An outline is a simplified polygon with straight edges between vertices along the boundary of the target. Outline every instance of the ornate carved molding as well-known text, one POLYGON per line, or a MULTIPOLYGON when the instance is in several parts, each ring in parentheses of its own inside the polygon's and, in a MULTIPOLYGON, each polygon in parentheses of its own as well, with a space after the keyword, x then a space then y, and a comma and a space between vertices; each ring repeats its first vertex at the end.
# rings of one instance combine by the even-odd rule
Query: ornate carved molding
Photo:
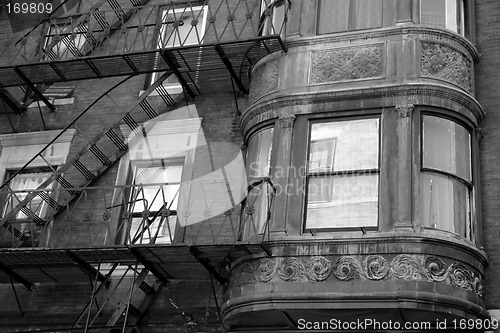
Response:
POLYGON ((295 122, 296 116, 292 114, 282 114, 279 116, 279 120, 281 124, 282 128, 291 128, 293 125, 294 120, 295 122))
POLYGON ((451 47, 439 43, 429 42, 421 42, 421 68, 420 75, 423 77, 428 77, 440 79, 451 82, 459 86, 468 92, 472 92, 472 65, 470 60, 465 55, 451 47))
POLYGON ((448 263, 436 256, 431 256, 408 254, 401 254, 394 256, 371 255, 363 256, 341 256, 332 261, 324 256, 302 257, 276 257, 247 261, 235 267, 232 273, 231 282, 234 288, 253 283, 277 281, 287 282, 292 281, 314 281, 319 282, 334 278, 341 281, 350 281, 356 279, 377 281, 382 279, 423 281, 449 284, 462 289, 473 292, 482 297, 483 290, 482 285, 482 277, 479 272, 466 266, 460 262, 452 262, 448 263))
POLYGON ((353 47, 316 51, 312 51, 311 72, 309 84, 313 84, 370 78, 383 77, 383 44, 378 45, 353 47))
POLYGON ((277 59, 276 60, 270 61, 259 67, 255 69, 252 75, 252 79, 250 89, 250 98, 252 103, 259 99, 261 97, 267 94, 278 90, 279 82, 279 63, 277 59))
POLYGON ((411 117, 413 111, 415 107, 413 104, 403 104, 401 105, 396 105, 395 107, 398 112, 399 117, 403 118, 410 117, 411 117))
MULTIPOLYGON (((243 114, 241 118, 241 126, 246 131, 248 125, 254 118, 263 121, 278 117, 279 109, 292 106, 311 105, 326 103, 351 101, 357 101, 361 99, 380 99, 382 106, 391 105, 388 103, 398 103, 397 98, 401 97, 419 99, 430 97, 435 97, 446 103, 453 102, 467 109, 470 114, 463 114, 477 124, 484 116, 484 112, 482 108, 475 99, 464 93, 463 94, 449 88, 441 86, 408 85, 403 87, 399 86, 378 87, 355 90, 331 91, 327 92, 294 94, 293 96, 282 96, 272 100, 261 104, 254 105, 243 114)), ((435 103, 428 105, 444 107, 435 103)), ((429 99, 430 102, 436 99, 429 99)))

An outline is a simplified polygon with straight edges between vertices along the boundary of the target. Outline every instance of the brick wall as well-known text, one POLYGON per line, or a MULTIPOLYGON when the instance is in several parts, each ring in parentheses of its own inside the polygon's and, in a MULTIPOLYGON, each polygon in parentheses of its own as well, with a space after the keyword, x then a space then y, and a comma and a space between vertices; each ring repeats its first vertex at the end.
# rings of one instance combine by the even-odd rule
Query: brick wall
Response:
POLYGON ((481 58, 475 69, 476 85, 476 95, 487 115, 480 125, 484 136, 480 143, 481 183, 482 187, 481 195, 482 203, 484 246, 489 258, 489 266, 486 272, 485 295, 486 304, 488 308, 500 308, 500 204, 500 111, 498 107, 500 103, 500 33, 498 17, 500 16, 500 2, 493 0, 478 0, 476 4, 476 12, 477 46, 481 58))

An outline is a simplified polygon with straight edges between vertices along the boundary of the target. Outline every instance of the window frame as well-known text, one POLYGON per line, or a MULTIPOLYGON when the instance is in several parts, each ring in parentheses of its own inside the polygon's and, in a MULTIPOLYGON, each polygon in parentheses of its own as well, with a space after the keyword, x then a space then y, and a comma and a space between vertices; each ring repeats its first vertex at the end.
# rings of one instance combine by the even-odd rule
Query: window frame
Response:
MULTIPOLYGON (((170 23, 164 22, 164 18, 167 18, 170 11, 173 11, 175 17, 176 13, 182 14, 187 11, 202 11, 196 18, 202 17, 201 24, 201 30, 198 36, 199 40, 199 45, 202 45, 206 34, 208 17, 208 5, 201 2, 197 6, 195 1, 194 6, 183 6, 180 4, 175 8, 170 8, 167 6, 163 6, 159 7, 158 15, 162 22, 160 28, 154 37, 156 41, 156 45, 159 50, 161 50, 196 45, 198 43, 185 43, 187 37, 193 33, 197 34, 195 29, 189 32, 185 38, 183 43, 178 45, 169 45, 172 43, 168 43, 164 47, 161 42, 164 37, 166 28, 166 26, 170 23)), ((162 84, 169 94, 178 94, 183 93, 183 88, 181 82, 165 83, 165 80, 162 84)), ((152 85, 165 71, 157 71, 148 75, 146 87, 152 85)), ((173 34, 175 36, 174 41, 176 40, 179 35, 179 30, 175 29, 168 40, 170 40, 173 34)), ((155 63, 162 61, 158 53, 155 55, 155 63)), ((168 77, 175 77, 174 73, 168 77)))
POLYGON ((289 0, 261 0, 260 16, 259 27, 259 36, 263 36, 278 35, 285 40, 286 32, 287 11, 288 11, 287 5, 289 0), (278 15, 282 9, 283 11, 283 22, 277 22, 278 15), (266 11, 272 11, 270 15, 266 15, 266 11), (280 26, 279 23, 283 23, 280 26))
MULTIPOLYGON (((42 60, 51 61, 62 59, 66 60, 81 57, 86 55, 85 48, 89 45, 88 28, 86 24, 82 23, 75 27, 71 33, 67 32, 64 32, 64 28, 67 27, 71 28, 77 17, 67 17, 69 18, 48 21, 44 29, 45 33, 43 36, 42 60), (59 33, 60 39, 49 50, 48 47, 52 42, 53 38, 58 35, 59 33), (53 49, 62 44, 66 48, 62 51, 54 52, 53 49), (75 51, 69 48, 65 41, 69 41, 74 46, 75 51), (79 46, 75 43, 77 39, 84 42, 79 46), (57 32, 53 32, 52 30, 61 27, 61 31, 57 32), (73 39, 73 34, 77 37, 73 39)), ((91 36, 91 41, 94 42, 93 38, 91 36)))
MULTIPOLYGON (((27 188, 25 187, 13 190, 11 184, 9 184, 9 193, 2 193, 0 197, 0 213, 3 218, 10 211, 6 211, 8 207, 13 208, 18 205, 17 200, 21 201, 32 191, 38 188, 27 188), (7 201, 10 201, 11 195, 15 195, 16 201, 11 204, 7 201), (24 193, 23 198, 17 199, 19 197, 13 193, 24 193)), ((15 177, 10 181, 12 182, 17 176, 35 174, 48 174, 48 177, 43 179, 42 184, 53 173, 56 167, 54 166, 54 170, 49 167, 40 167, 28 168, 23 170, 15 169, 6 169, 5 176, 3 182, 5 182, 11 178, 16 173, 15 177)), ((36 222, 32 220, 21 211, 16 214, 14 225, 22 225, 22 228, 16 228, 23 234, 27 233, 32 234, 33 229, 29 226, 36 222), (21 214, 27 217, 20 217, 21 214)), ((31 205, 35 199, 30 201, 30 205, 25 208, 36 214, 39 218, 44 219, 48 216, 50 207, 48 203, 39 196, 38 200, 42 206, 40 212, 37 213, 38 208, 34 210, 31 205)), ((49 197, 54 199, 56 194, 57 182, 54 181, 51 186, 46 188, 49 193, 49 197)))
POLYGON ((445 26, 443 27, 439 26, 435 24, 427 23, 422 23, 422 0, 420 0, 418 4, 419 16, 419 22, 421 25, 428 26, 438 29, 443 29, 454 33, 467 38, 471 35, 470 30, 470 26, 472 21, 470 11, 470 0, 455 0, 457 10, 455 14, 457 23, 457 32, 453 29, 447 27, 446 15, 447 7, 447 0, 442 0, 445 1, 445 26))
POLYGON ((477 182, 476 166, 474 162, 476 151, 473 143, 474 137, 474 127, 464 120, 452 116, 445 112, 443 113, 428 108, 420 110, 418 135, 419 141, 418 160, 419 158, 418 169, 419 178, 417 182, 419 190, 418 201, 420 202, 419 206, 421 211, 419 213, 422 217, 424 207, 423 206, 421 190, 423 192, 422 183, 422 174, 436 174, 453 179, 465 185, 468 190, 468 206, 469 208, 467 213, 468 221, 465 221, 466 225, 466 235, 462 235, 454 231, 440 228, 435 228, 423 225, 423 219, 421 219, 421 224, 424 229, 433 230, 450 233, 458 236, 474 243, 478 243, 477 238, 478 233, 477 206, 476 192, 477 182), (424 116, 444 119, 450 121, 464 128, 469 133, 469 149, 470 153, 469 157, 470 169, 470 181, 448 172, 434 168, 424 166, 424 116))
MULTIPOLYGON (((275 146, 276 129, 274 121, 273 123, 266 123, 251 133, 245 141, 245 144, 248 149, 246 149, 244 162, 248 180, 248 186, 265 178, 271 178, 273 174, 273 163, 276 161, 274 156, 276 153, 272 146, 275 146), (250 177, 251 174, 248 169, 249 167, 249 162, 248 158, 250 149, 250 141, 258 135, 267 130, 271 130, 271 137, 268 155, 268 167, 267 174, 262 176, 250 177)), ((243 202, 240 214, 240 232, 242 240, 246 240, 256 236, 262 235, 266 231, 265 226, 265 221, 263 221, 262 225, 258 224, 261 216, 259 216, 259 221, 257 221, 257 225, 253 225, 253 231, 244 221, 243 214, 245 213, 249 198, 250 190, 243 202)), ((253 203, 255 207, 257 199, 253 203)), ((270 224, 267 228, 271 228, 270 224)), ((260 214, 262 214, 261 210, 260 214)))
MULTIPOLYGON (((137 245, 150 244, 151 237, 145 237, 146 231, 143 231, 144 235, 142 236, 135 237, 136 233, 134 231, 134 237, 132 240, 132 233, 133 219, 140 218, 145 218, 143 215, 144 211, 149 211, 149 216, 156 216, 158 219, 158 215, 161 214, 161 210, 152 210, 146 209, 142 211, 134 212, 134 208, 136 203, 133 199, 136 197, 139 184, 136 181, 137 171, 139 168, 173 166, 182 166, 181 177, 181 181, 185 176, 186 169, 185 166, 186 161, 184 157, 172 157, 170 158, 162 158, 153 161, 149 160, 138 160, 130 161, 129 175, 128 175, 131 180, 130 182, 132 186, 126 195, 128 198, 127 202, 129 203, 126 207, 122 207, 123 211, 121 215, 125 212, 129 213, 129 225, 126 232, 126 242, 130 245, 137 245), (136 242, 132 242, 130 241, 137 238, 136 242)), ((174 209, 170 209, 171 204, 166 208, 169 212, 168 218, 162 226, 164 232, 163 236, 160 231, 152 244, 165 244, 165 242, 156 242, 161 238, 167 239, 166 244, 173 244, 176 232, 179 227, 177 221, 177 205, 174 209), (173 223, 169 220, 170 218, 175 219, 173 223), (170 224, 173 224, 173 230, 170 225, 170 224)), ((157 184, 151 183, 147 183, 142 185, 156 186, 158 190, 163 186, 167 186, 172 184, 166 183, 157 184)), ((178 199, 180 189, 179 187, 176 195, 178 199)), ((179 180, 178 185, 180 186, 181 182, 179 180)))
POLYGON ((381 184, 380 179, 382 162, 382 140, 383 118, 381 113, 370 113, 362 115, 349 115, 334 117, 308 118, 306 147, 305 164, 306 169, 304 186, 305 186, 304 198, 303 221, 301 228, 301 233, 309 233, 314 235, 318 232, 324 233, 329 232, 354 231, 361 229, 365 231, 376 231, 380 229, 380 210, 381 184), (375 173, 378 177, 377 184, 377 226, 371 226, 336 227, 320 228, 307 228, 308 195, 309 181, 311 177, 319 177, 341 175, 353 175, 366 173, 371 175, 375 173), (310 145, 311 141, 312 129, 313 124, 320 123, 326 123, 348 121, 365 120, 368 119, 378 119, 378 144, 377 169, 359 169, 325 172, 317 172, 310 176, 309 169, 310 145))

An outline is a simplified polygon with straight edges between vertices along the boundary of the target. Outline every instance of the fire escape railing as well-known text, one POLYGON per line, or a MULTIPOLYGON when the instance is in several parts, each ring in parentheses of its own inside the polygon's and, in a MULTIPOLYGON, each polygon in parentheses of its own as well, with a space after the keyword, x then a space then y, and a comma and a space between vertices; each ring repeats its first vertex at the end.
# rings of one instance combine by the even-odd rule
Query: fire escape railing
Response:
POLYGON ((287 5, 277 6, 285 1, 265 0, 206 0, 202 1, 170 2, 160 5, 137 4, 113 8, 105 1, 101 1, 89 8, 81 5, 83 12, 61 17, 44 19, 27 33, 11 34, 5 45, 14 45, 15 53, 11 60, 13 66, 37 62, 46 62, 92 56, 93 51, 98 50, 100 56, 144 52, 169 47, 179 47, 206 44, 210 45, 248 40, 268 35, 284 36, 287 5), (283 14, 276 13, 283 10, 283 14))
POLYGON ((285 31, 289 2, 281 0, 218 0, 171 2, 164 5, 147 5, 145 0, 130 1, 133 5, 116 7, 117 1, 101 0, 94 4, 82 3, 81 12, 63 17, 44 19, 27 33, 7 33, 7 47, 0 50, 0 96, 5 103, 4 113, 22 113, 32 101, 38 101, 54 110, 51 102, 44 97, 43 92, 51 83, 168 71, 173 71, 190 96, 215 90, 230 89, 234 85, 244 93, 248 92, 250 68, 260 59, 270 53, 286 49, 284 42, 285 31), (24 101, 19 101, 20 97, 24 97, 24 101))
POLYGON ((41 219, 47 222, 43 225, 21 211, 10 221, 10 226, 18 232, 12 233, 5 229, 0 232, 0 247, 11 248, 20 246, 24 248, 34 247, 53 248, 84 248, 127 245, 175 245, 184 244, 193 245, 227 243, 231 244, 269 241, 269 226, 275 193, 274 185, 270 179, 266 178, 252 182, 248 187, 246 198, 241 203, 229 208, 222 214, 208 218, 196 224, 181 226, 177 215, 184 213, 178 210, 164 196, 170 184, 165 183, 151 184, 124 185, 105 187, 65 188, 57 186, 45 190, 19 191, 6 190, 2 192, 5 201, 4 212, 19 204, 19 198, 31 194, 41 198, 50 198, 55 201, 68 190, 79 193, 72 202, 68 202, 62 207, 51 206, 45 200, 30 201, 26 208, 41 215, 41 219), (156 204, 162 202, 161 206, 156 204))

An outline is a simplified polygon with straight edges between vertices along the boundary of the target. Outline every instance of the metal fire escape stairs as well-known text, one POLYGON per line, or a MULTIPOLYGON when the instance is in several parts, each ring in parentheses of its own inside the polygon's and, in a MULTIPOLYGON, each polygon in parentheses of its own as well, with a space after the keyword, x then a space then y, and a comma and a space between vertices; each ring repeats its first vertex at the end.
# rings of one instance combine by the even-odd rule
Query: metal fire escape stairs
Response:
MULTIPOLYGON (((119 125, 125 123, 133 131, 143 131, 139 121, 133 118, 138 112, 150 119, 159 115, 157 107, 152 105, 148 98, 153 91, 157 92, 163 102, 162 111, 177 104, 161 83, 172 74, 176 75, 185 92, 192 97, 199 93, 209 92, 213 89, 218 90, 236 85, 242 93, 247 93, 250 79, 249 72, 254 63, 266 55, 278 51, 287 51, 279 35, 262 36, 258 31, 253 38, 238 40, 239 36, 236 32, 232 39, 217 33, 214 27, 215 17, 224 5, 228 5, 229 0, 219 0, 220 4, 209 9, 208 30, 212 27, 217 37, 217 42, 159 49, 112 53, 105 55, 93 56, 92 51, 97 50, 112 33, 126 34, 131 28, 125 24, 138 10, 123 12, 115 0, 100 0, 90 11, 105 33, 94 38, 88 30, 84 38, 92 40, 92 49, 85 55, 68 59, 61 59, 0 67, 0 96, 6 105, 15 112, 23 112, 23 107, 9 91, 10 87, 23 86, 34 98, 43 102, 50 109, 54 108, 43 96, 36 86, 47 82, 60 82, 121 76, 128 76, 111 87, 93 102, 53 140, 1 186, 0 190, 11 190, 8 183, 36 160, 43 160, 52 171, 51 175, 35 190, 29 193, 1 218, 0 227, 15 236, 16 241, 12 248, 36 244, 37 238, 55 215, 81 194, 83 190, 95 181, 127 151, 128 147, 118 130, 119 125), (113 121, 105 125, 62 165, 55 169, 45 158, 45 153, 63 133, 71 129, 81 132, 77 122, 90 110, 98 107, 102 101, 120 106, 112 96, 121 85, 135 75, 151 72, 152 63, 156 64, 153 71, 163 73, 134 102, 120 112, 113 121), (20 212, 38 229, 33 232, 27 233, 17 230, 13 223, 20 212), (34 198, 40 199, 50 207, 50 215, 38 216, 35 207, 30 206, 34 198), (110 4, 117 19, 110 23, 104 20, 98 8, 104 4, 110 4), (54 181, 60 185, 61 192, 55 199, 46 190, 54 181)), ((0 252, 0 272, 29 288, 33 287, 34 281, 20 274, 16 267, 21 261, 34 266, 42 258, 50 258, 61 265, 75 265, 86 274, 95 278, 92 297, 73 327, 90 327, 93 322, 91 311, 97 294, 108 286, 111 274, 118 264, 127 266, 134 271, 128 300, 120 301, 105 327, 115 327, 120 318, 125 315, 122 332, 133 331, 127 322, 127 315, 135 311, 130 301, 138 289, 149 295, 154 294, 155 289, 145 282, 146 274, 151 273, 166 286, 170 278, 177 278, 175 272, 170 274, 164 269, 172 264, 162 258, 174 258, 174 262, 197 262, 205 272, 223 284, 228 279, 209 262, 211 257, 235 258, 260 252, 261 246, 227 244, 218 247, 210 246, 197 246, 162 248, 151 248, 147 246, 127 246, 111 249, 55 249, 48 251, 32 251, 28 256, 18 251, 0 252), (100 272, 101 263, 113 263, 106 276, 100 272)), ((236 9, 228 14, 224 32, 233 27, 236 9)), ((260 0, 238 0, 236 6, 248 7, 248 1, 260 4, 260 0)), ((247 23, 252 20, 252 12, 248 10, 244 16, 247 23)), ((192 268, 190 275, 200 277, 200 271, 192 268)), ((142 6, 143 2, 131 0, 134 6, 142 6)), ((81 23, 87 15, 82 15, 75 23, 81 23)), ((135 27, 140 32, 145 27, 140 25, 135 27)))
MULTIPOLYGON (((17 86, 25 93, 25 100, 22 104, 17 100, 7 88, 3 86, 0 78, 0 98, 15 114, 21 114, 33 102, 41 102, 53 112, 57 109, 44 95, 44 91, 52 85, 44 83, 34 84, 25 74, 21 68, 14 66, 13 69, 18 75, 21 80, 17 86)), ((131 10, 124 11, 117 0, 100 0, 91 6, 89 11, 100 28, 111 31, 119 30, 131 18, 135 11, 131 10), (113 10, 114 16, 105 18, 98 8, 107 3, 113 10)), ((84 55, 74 48, 71 51, 75 57, 86 56, 90 55, 111 35, 108 33, 95 38, 88 34, 90 29, 83 23, 89 17, 82 15, 71 25, 78 26, 78 33, 84 36, 89 45, 84 55)), ((72 35, 67 35, 59 38, 55 38, 46 44, 41 51, 41 58, 52 58, 50 50, 63 40, 69 41, 75 37, 72 35)), ((150 0, 129 0, 134 9, 146 4, 150 0)), ((23 38, 27 36, 42 25, 45 20, 42 20, 35 25, 23 38)), ((51 65, 61 76, 62 81, 67 81, 62 72, 56 69, 55 65, 51 65)), ((57 8, 48 15, 49 19, 57 10, 57 8)), ((19 39, 15 44, 23 43, 23 39, 19 39)), ((62 2, 60 6, 63 5, 67 0, 62 2)))

